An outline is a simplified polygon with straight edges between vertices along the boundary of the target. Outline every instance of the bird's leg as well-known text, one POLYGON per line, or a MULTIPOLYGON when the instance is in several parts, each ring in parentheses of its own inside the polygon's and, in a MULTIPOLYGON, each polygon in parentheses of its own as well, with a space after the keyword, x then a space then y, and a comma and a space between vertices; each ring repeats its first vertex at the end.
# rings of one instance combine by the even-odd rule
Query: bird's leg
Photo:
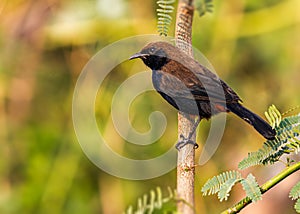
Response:
POLYGON ((190 144, 194 145, 194 149, 197 149, 199 147, 197 143, 191 140, 191 139, 197 128, 201 120, 201 117, 198 117, 198 118, 194 124, 191 131, 188 136, 187 138, 182 135, 182 134, 180 135, 181 141, 178 142, 175 147, 176 147, 177 150, 179 150, 185 146, 185 145, 190 144))

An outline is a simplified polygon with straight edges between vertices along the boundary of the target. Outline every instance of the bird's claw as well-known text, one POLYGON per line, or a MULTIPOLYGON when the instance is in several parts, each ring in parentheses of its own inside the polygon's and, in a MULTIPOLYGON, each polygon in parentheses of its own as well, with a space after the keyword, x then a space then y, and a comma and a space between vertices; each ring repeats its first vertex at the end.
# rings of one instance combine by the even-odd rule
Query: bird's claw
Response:
POLYGON ((199 147, 198 144, 188 138, 184 137, 181 133, 180 137, 182 140, 177 143, 175 147, 176 147, 177 150, 179 150, 188 144, 192 144, 194 147, 194 149, 197 149, 199 147))

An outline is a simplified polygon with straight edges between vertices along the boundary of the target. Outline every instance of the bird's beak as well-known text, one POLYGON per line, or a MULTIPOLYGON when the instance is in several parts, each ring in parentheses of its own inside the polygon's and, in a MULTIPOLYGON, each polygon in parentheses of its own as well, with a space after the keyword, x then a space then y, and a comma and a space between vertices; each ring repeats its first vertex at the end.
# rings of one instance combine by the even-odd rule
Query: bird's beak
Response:
POLYGON ((130 57, 129 60, 131 60, 137 58, 142 58, 142 59, 148 56, 148 54, 143 54, 139 52, 135 54, 130 57))

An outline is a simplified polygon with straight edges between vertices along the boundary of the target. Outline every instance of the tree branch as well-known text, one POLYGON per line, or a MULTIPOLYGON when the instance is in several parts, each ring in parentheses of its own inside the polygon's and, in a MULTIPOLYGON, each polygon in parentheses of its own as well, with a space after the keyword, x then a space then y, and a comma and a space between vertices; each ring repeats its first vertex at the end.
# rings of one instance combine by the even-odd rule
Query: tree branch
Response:
MULTIPOLYGON (((195 153, 193 145, 188 144, 179 150, 178 155, 177 178, 177 194, 179 199, 177 203, 177 212, 185 214, 191 214, 195 213, 194 206, 194 186, 195 168, 194 170, 195 162, 195 153)), ((177 9, 176 28, 175 32, 176 46, 188 54, 192 56, 192 47, 191 42, 193 14, 194 13, 193 0, 179 0, 177 9)), ((178 137, 180 141, 180 134, 187 137, 192 130, 193 126, 195 122, 195 117, 190 115, 184 114, 180 112, 178 114, 178 137)), ((196 141, 195 133, 191 140, 196 141)))
MULTIPOLYGON (((297 163, 292 165, 286 168, 281 172, 265 183, 260 187, 261 192, 262 194, 266 192, 279 183, 287 177, 297 171, 300 170, 300 162, 297 163)), ((222 212, 221 214, 234 214, 239 212, 249 204, 252 202, 250 198, 248 197, 246 197, 230 208, 222 212)))

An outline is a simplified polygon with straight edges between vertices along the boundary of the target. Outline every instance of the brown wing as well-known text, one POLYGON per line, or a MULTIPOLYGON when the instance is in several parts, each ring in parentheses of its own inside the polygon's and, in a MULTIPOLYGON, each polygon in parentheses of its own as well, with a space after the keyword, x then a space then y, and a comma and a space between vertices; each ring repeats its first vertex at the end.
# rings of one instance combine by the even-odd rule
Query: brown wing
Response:
POLYGON ((186 60, 179 62, 174 60, 170 60, 167 65, 163 68, 164 73, 167 73, 169 77, 167 77, 169 82, 168 84, 171 91, 169 92, 173 95, 192 99, 196 99, 198 101, 208 102, 209 100, 214 102, 226 104, 224 103, 229 102, 237 102, 241 100, 236 93, 223 81, 216 76, 216 75, 193 59, 189 57, 190 58, 183 58, 186 60), (172 76, 176 77, 177 81, 180 81, 183 88, 177 87, 178 83, 172 85, 172 76))

